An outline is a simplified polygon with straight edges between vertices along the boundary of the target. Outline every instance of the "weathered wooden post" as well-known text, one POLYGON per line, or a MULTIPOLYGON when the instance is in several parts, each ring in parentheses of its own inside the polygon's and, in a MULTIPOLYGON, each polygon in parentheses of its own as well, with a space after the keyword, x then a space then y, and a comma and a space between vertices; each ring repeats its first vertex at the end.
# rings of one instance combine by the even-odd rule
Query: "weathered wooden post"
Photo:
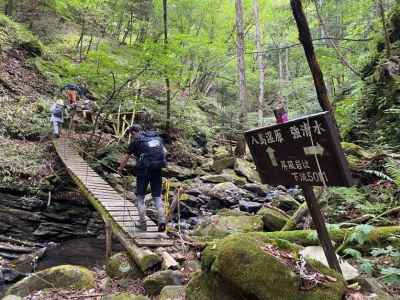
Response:
POLYGON ((245 133, 246 139, 263 183, 273 185, 300 186, 303 190, 307 205, 318 233, 320 240, 330 267, 340 273, 341 271, 320 207, 313 190, 312 186, 351 186, 353 182, 349 168, 340 145, 339 135, 336 127, 329 112, 324 112, 308 116, 281 124, 251 130, 245 133))
POLYGON ((105 224, 106 244, 106 257, 109 258, 112 254, 112 225, 110 220, 108 219, 106 219, 104 220, 105 224))

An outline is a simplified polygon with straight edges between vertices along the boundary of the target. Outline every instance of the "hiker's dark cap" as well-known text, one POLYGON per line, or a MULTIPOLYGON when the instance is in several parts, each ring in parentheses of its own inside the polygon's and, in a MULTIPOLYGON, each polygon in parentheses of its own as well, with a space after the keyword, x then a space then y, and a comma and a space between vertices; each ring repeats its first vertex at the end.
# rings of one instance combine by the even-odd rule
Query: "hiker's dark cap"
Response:
POLYGON ((142 126, 138 124, 135 124, 133 125, 127 129, 127 132, 130 133, 135 132, 139 132, 143 130, 142 126))

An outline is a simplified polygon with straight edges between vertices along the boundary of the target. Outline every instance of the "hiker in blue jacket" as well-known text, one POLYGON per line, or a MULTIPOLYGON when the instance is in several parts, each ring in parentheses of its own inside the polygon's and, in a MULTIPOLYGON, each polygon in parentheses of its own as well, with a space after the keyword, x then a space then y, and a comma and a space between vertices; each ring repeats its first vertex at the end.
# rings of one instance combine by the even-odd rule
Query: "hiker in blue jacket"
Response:
POLYGON ((162 191, 162 176, 161 172, 162 168, 166 166, 166 152, 163 141, 157 132, 153 131, 144 131, 140 125, 134 125, 127 130, 128 133, 132 134, 134 138, 128 147, 128 151, 120 161, 120 165, 118 170, 120 174, 128 162, 130 156, 134 155, 137 161, 136 168, 136 192, 140 223, 138 227, 144 231, 146 230, 146 208, 144 199, 148 185, 150 184, 152 196, 158 213, 158 231, 160 232, 165 231, 166 221, 163 205, 161 197, 162 191))
POLYGON ((60 126, 63 122, 63 118, 64 104, 63 100, 59 99, 52 105, 52 106, 50 110, 51 111, 51 115, 50 122, 52 123, 53 129, 53 134, 55 138, 59 138, 60 134, 60 126))

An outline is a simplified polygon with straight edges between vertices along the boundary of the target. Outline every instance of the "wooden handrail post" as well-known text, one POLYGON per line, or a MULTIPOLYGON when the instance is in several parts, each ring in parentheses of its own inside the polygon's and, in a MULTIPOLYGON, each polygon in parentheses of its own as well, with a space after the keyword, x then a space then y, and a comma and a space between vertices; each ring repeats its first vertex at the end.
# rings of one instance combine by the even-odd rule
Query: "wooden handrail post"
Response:
POLYGON ((106 257, 109 258, 112 254, 112 225, 110 220, 106 219, 104 220, 105 224, 105 228, 106 242, 106 257))

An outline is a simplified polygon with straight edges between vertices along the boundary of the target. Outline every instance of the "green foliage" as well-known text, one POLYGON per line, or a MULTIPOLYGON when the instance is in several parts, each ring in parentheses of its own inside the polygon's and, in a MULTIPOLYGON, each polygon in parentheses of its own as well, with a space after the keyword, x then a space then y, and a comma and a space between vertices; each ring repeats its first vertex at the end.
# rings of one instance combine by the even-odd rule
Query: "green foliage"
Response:
POLYGON ((400 251, 392 246, 388 246, 385 248, 375 248, 371 249, 371 255, 375 257, 384 256, 388 256, 396 258, 400 263, 400 251))
POLYGON ((34 102, 30 102, 24 98, 22 98, 16 102, 6 101, 0 106, 0 135, 6 136, 12 138, 19 139, 36 140, 48 134, 50 130, 50 124, 49 120, 50 116, 48 102, 41 100, 34 102))
POLYGON ((374 265, 370 260, 361 258, 361 259, 358 260, 360 264, 359 267, 360 271, 364 273, 371 274, 374 270, 374 265))
POLYGON ((49 162, 49 153, 43 145, 24 141, 17 141, 8 139, 0 135, 1 148, 0 159, 0 187, 10 187, 14 185, 24 185, 29 187, 32 189, 40 187, 45 179, 44 175, 51 173, 46 162, 49 162))
POLYGON ((381 268, 380 271, 382 275, 382 278, 385 282, 393 284, 396 283, 396 284, 400 283, 400 268, 390 267, 386 268, 381 268))
POLYGON ((400 186, 400 166, 399 162, 394 160, 395 159, 388 159, 385 165, 385 169, 389 175, 393 178, 393 180, 397 186, 400 186))
POLYGON ((355 249, 351 248, 347 248, 343 250, 343 254, 347 256, 349 256, 356 259, 361 259, 362 257, 362 256, 361 252, 355 249))
POLYGON ((360 245, 363 245, 368 239, 368 235, 374 228, 375 227, 367 224, 363 224, 361 225, 357 225, 352 233, 348 238, 348 241, 351 242, 356 242, 360 245))
POLYGON ((5 16, 1 11, 0 14, 0 50, 7 50, 13 46, 18 45, 16 46, 26 43, 35 43, 38 47, 42 48, 43 46, 39 40, 29 31, 22 25, 12 21, 9 17, 5 16))

